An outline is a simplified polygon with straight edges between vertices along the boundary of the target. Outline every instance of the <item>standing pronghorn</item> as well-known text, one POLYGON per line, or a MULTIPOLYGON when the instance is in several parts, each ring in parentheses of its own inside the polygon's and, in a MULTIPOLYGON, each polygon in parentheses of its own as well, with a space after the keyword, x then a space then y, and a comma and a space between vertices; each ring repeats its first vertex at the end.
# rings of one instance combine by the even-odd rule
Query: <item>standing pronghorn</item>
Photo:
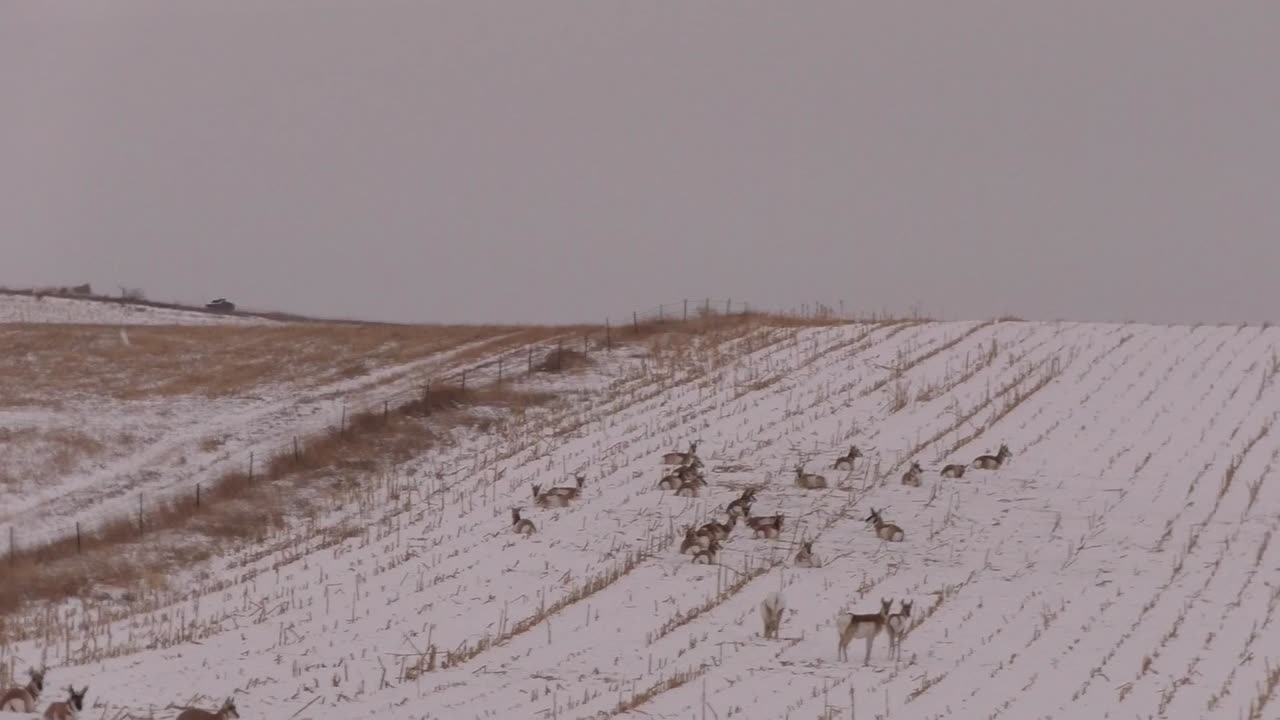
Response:
POLYGON ((228 698, 216 713, 194 708, 188 708, 184 710, 177 716, 176 720, 229 720, 238 719, 239 717, 233 698, 228 698))
POLYGON ((527 519, 521 519, 519 508, 512 508, 511 512, 512 518, 512 529, 516 534, 528 536, 536 532, 536 528, 533 522, 527 519))
POLYGON ((1006 445, 1002 443, 996 455, 982 455, 976 458, 972 464, 975 469, 999 469, 1005 461, 1013 456, 1006 445))
POLYGON ((866 642, 866 651, 864 659, 864 666, 869 664, 869 659, 874 639, 885 626, 889 618, 892 601, 881 598, 881 611, 874 614, 856 614, 843 611, 836 615, 836 627, 838 634, 838 660, 848 661, 847 645, 853 638, 864 638, 866 642))
POLYGON ((817 474, 812 474, 804 472, 803 465, 796 467, 795 486, 805 489, 823 489, 827 488, 827 482, 824 476, 817 474))
POLYGON ((874 531, 877 536, 883 540, 894 542, 901 542, 904 538, 904 532, 900 527, 894 524, 885 522, 882 518, 879 512, 872 508, 869 515, 864 521, 874 525, 874 531))
POLYGON ((662 459, 663 464, 674 465, 688 465, 698 459, 696 453, 698 441, 691 441, 689 447, 688 453, 675 452, 665 453, 662 459))
POLYGON ((795 565, 799 567, 810 568, 815 568, 821 566, 818 557, 814 554, 812 546, 814 541, 806 541, 801 543, 801 548, 797 553, 794 559, 795 565))
POLYGON ((913 461, 910 468, 902 477, 901 481, 903 485, 915 487, 920 487, 922 483, 922 477, 923 471, 921 467, 918 463, 913 461))
POLYGON ((69 697, 68 701, 51 703, 43 714, 43 720, 75 720, 83 709, 84 697, 87 692, 88 686, 78 692, 72 687, 68 687, 69 697))
POLYGON ((965 474, 966 466, 962 464, 948 464, 941 470, 941 476, 945 478, 961 478, 965 474))
POLYGON ((856 446, 851 445, 847 454, 838 458, 835 462, 833 467, 835 470, 848 471, 853 470, 855 460, 864 456, 856 446))
POLYGON ((912 601, 901 601, 900 612, 889 615, 886 622, 886 628, 888 632, 890 645, 890 658, 900 658, 901 641, 909 629, 912 601))
POLYGON ((32 713, 36 711, 36 706, 44 686, 44 679, 48 668, 42 667, 39 671, 34 668, 29 669, 30 680, 25 687, 17 687, 7 690, 0 698, 0 710, 25 713, 32 713))
POLYGON ((749 516, 751 506, 755 499, 755 490, 752 488, 747 488, 742 491, 740 497, 730 502, 726 510, 730 518, 745 517, 749 516))
POLYGON ((778 633, 785 609, 785 600, 781 593, 775 592, 768 595, 761 604, 760 609, 763 622, 763 634, 766 639, 777 638, 778 633))

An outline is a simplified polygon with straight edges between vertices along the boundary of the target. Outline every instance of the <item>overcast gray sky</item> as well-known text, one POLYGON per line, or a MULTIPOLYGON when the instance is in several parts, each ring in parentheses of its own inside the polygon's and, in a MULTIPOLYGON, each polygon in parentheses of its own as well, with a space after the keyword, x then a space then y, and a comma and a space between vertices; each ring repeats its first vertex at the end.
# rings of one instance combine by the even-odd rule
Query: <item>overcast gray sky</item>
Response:
POLYGON ((1174 321, 1277 320, 1280 283, 1280 2, 1131 2, 570 2, 84 1, 0 3, 0 282, 11 286, 91 281, 100 287, 141 286, 158 299, 231 298, 247 305, 343 316, 426 321, 580 321, 688 297, 741 298, 766 308, 821 300, 869 310, 920 308, 948 318, 1021 317, 1174 321))

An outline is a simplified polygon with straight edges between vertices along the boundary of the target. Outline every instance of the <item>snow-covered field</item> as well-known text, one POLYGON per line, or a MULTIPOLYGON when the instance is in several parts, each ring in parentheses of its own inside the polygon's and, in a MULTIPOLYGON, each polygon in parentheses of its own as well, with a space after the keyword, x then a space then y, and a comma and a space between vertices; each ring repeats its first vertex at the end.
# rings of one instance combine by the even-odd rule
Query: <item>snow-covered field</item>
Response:
POLYGON ((574 400, 472 433, 370 483, 328 516, 216 561, 214 578, 138 602, 135 613, 112 606, 66 604, 35 627, 1 629, 0 662, 49 664, 51 687, 89 684, 89 717, 169 717, 194 697, 211 707, 233 693, 244 718, 847 718, 1278 718, 1280 703, 1259 707, 1278 681, 1280 543, 1269 542, 1280 518, 1274 470, 1280 436, 1270 430, 1280 410, 1278 331, 1256 327, 1168 327, 1130 324, 908 322, 764 330, 691 353, 620 350, 585 375, 530 383, 574 395, 574 400), (756 540, 739 525, 713 565, 696 565, 677 551, 684 527, 712 520, 747 485, 760 487, 752 515, 784 514, 782 537, 756 540), (849 644, 850 662, 836 661, 837 612, 874 612, 882 598, 915 602, 900 661, 891 660, 882 634, 864 668, 862 640, 849 644), (661 455, 695 440, 710 473, 700 498, 683 498, 657 488, 661 455), (534 507, 529 485, 568 485, 574 470, 587 475, 584 498, 561 510, 534 507), (1003 442, 1014 454, 1003 467, 942 480, 940 467, 995 451, 1003 442), (782 592, 787 604, 779 639, 762 639, 759 604, 771 592, 782 592), (906 531, 903 543, 881 543, 863 521, 872 506, 906 531), (830 490, 800 490, 791 480, 798 463, 827 476, 830 490), (528 539, 511 534, 509 509, 521 506, 538 531, 528 539), (812 540, 823 567, 797 568, 792 560, 801 540, 812 540), (831 463, 852 443, 866 453, 851 472, 835 471, 831 463), (898 479, 913 460, 925 468, 923 487, 904 486, 898 479))
POLYGON ((53 296, 35 297, 28 295, 0 294, 0 323, 44 323, 77 324, 134 325, 256 325, 276 323, 270 319, 189 311, 140 305, 123 304, 53 296))

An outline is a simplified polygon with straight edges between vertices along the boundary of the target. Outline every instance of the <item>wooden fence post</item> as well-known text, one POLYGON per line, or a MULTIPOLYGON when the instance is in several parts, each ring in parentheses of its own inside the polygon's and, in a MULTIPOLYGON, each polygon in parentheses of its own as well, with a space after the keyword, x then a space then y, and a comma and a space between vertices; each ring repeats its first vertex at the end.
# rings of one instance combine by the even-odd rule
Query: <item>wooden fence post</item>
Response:
POLYGON ((584 332, 583 340, 584 354, 589 354, 589 334, 584 332))
POLYGON ((498 373, 497 384, 501 385, 503 378, 503 360, 502 356, 499 356, 497 361, 498 373))
POLYGON ((423 386, 423 406, 425 415, 430 415, 431 410, 430 401, 430 381, 423 386))
POLYGON ((76 538, 77 554, 82 554, 82 545, 81 526, 79 520, 76 523, 76 538))
POLYGON ((638 319, 638 312, 633 310, 633 323, 634 331, 635 335, 639 336, 638 319))
POLYGON ((300 462, 300 452, 298 440, 296 434, 293 438, 293 451, 295 463, 300 462))
POLYGON ((9 553, 10 565, 16 564, 16 533, 15 526, 11 525, 9 529, 9 553))
MULTIPOLYGON (((254 461, 255 457, 253 452, 251 452, 249 460, 248 477, 250 482, 252 482, 254 478, 254 461)), ((197 505, 198 508, 198 502, 197 505)))
POLYGON ((346 402, 345 398, 343 402, 341 417, 340 422, 340 434, 345 434, 345 420, 347 411, 346 402))
POLYGON ((531 344, 527 350, 527 373, 532 375, 533 371, 533 348, 531 344))
POLYGON ((140 536, 144 534, 143 498, 143 494, 139 493, 138 500, 138 509, 139 531, 140 536))
POLYGON ((201 484, 197 482, 196 491, 196 507, 198 511, 201 507, 201 484))
POLYGON ((606 350, 610 352, 612 348, 611 341, 611 333, 610 322, 608 318, 606 318, 606 350))
POLYGON ((683 305, 683 316, 682 321, 687 323, 688 317, 688 300, 684 298, 683 305))
POLYGON ((563 339, 558 340, 557 359, 557 371, 561 371, 563 368, 563 339))
POLYGON ((465 392, 466 388, 466 379, 467 371, 463 369, 461 377, 461 390, 465 392))

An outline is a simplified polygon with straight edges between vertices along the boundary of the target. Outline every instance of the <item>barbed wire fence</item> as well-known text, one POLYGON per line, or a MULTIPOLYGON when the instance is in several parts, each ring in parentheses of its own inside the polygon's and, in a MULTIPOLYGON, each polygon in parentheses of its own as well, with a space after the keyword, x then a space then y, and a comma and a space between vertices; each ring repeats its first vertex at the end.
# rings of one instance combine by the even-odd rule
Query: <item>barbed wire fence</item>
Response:
MULTIPOLYGON (((271 480, 272 468, 304 467, 313 443, 336 433, 341 436, 353 431, 352 420, 381 417, 386 422, 393 412, 412 412, 416 407, 429 416, 438 402, 449 402, 441 397, 526 379, 540 372, 562 372, 571 353, 610 352, 620 345, 659 332, 679 328, 690 334, 704 334, 751 315, 752 307, 745 301, 703 299, 685 300, 634 310, 620 322, 608 316, 603 326, 587 326, 507 350, 444 372, 423 375, 416 387, 373 395, 365 394, 356 399, 342 398, 337 417, 320 429, 294 434, 284 443, 267 447, 257 446, 223 458, 200 472, 205 477, 187 486, 173 486, 150 493, 136 491, 136 508, 126 511, 123 506, 135 498, 122 498, 115 513, 106 512, 95 522, 77 521, 52 532, 22 538, 15 523, 8 526, 8 559, 11 566, 24 559, 38 560, 70 554, 82 554, 88 541, 126 523, 139 538, 148 533, 148 511, 182 501, 193 503, 196 513, 217 499, 218 485, 240 479, 249 485, 271 480)), ((770 317, 821 318, 838 319, 835 307, 817 303, 788 311, 770 311, 770 317)))

